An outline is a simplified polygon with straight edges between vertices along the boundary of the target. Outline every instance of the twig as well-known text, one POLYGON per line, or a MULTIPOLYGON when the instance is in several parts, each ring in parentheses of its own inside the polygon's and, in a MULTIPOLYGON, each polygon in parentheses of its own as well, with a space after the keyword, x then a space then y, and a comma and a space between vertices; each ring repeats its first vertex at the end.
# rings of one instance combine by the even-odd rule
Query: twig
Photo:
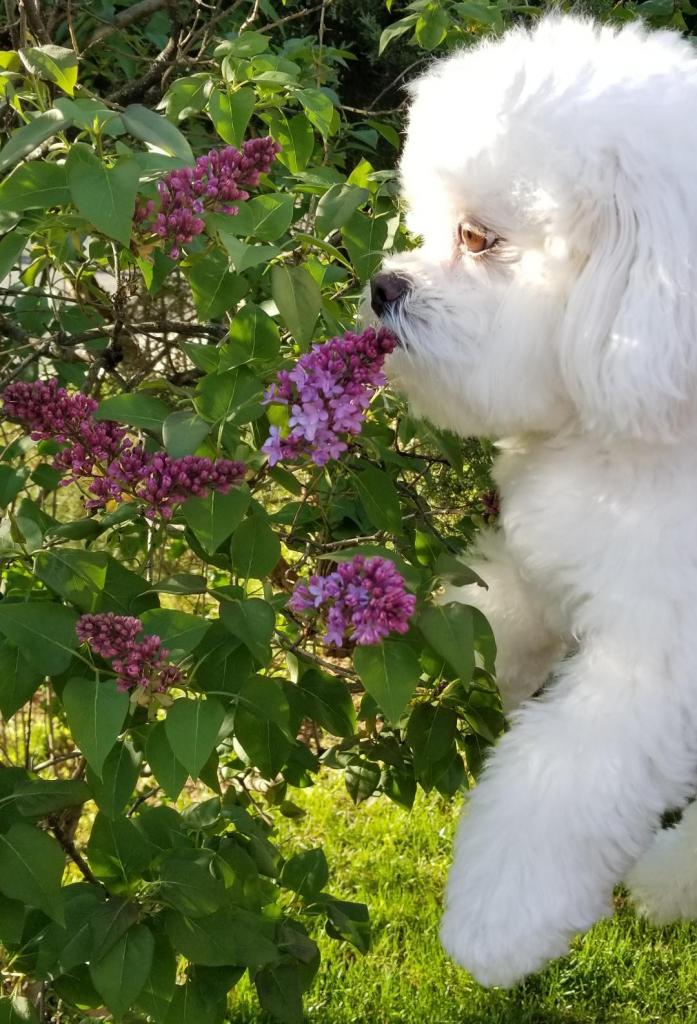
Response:
POLYGON ((374 98, 369 106, 369 110, 373 110, 382 97, 395 88, 399 81, 405 77, 411 71, 416 67, 426 62, 427 58, 421 57, 415 61, 402 71, 386 86, 374 98))
POLYGON ((242 23, 239 29, 239 34, 246 30, 257 18, 258 16, 260 4, 260 0, 254 0, 254 4, 252 10, 248 16, 242 23))
POLYGON ((49 44, 51 40, 44 21, 40 3, 36 0, 19 0, 19 8, 24 12, 27 22, 32 33, 41 44, 49 44))
POLYGON ((83 754, 78 750, 77 750, 67 754, 58 755, 33 767, 32 772, 38 772, 54 766, 65 761, 76 758, 81 758, 83 754))
POLYGON ((54 818, 51 823, 54 834, 59 843, 66 853, 79 869, 86 880, 97 886, 102 887, 102 883, 95 877, 87 863, 77 849, 72 839, 65 835, 57 821, 54 818))
POLYGON ((179 47, 178 30, 176 35, 169 39, 162 51, 154 58, 151 69, 144 75, 134 81, 111 94, 108 98, 111 102, 126 105, 142 97, 152 85, 160 81, 167 65, 175 61, 179 47))
MULTIPOLYGON (((325 4, 321 3, 312 7, 287 15, 263 26, 265 32, 276 28, 288 22, 304 17, 308 16, 322 9, 325 4)), ((327 7, 333 0, 326 0, 327 7)))
POLYGON ((86 44, 85 50, 89 48, 113 32, 127 27, 141 18, 153 14, 169 4, 170 0, 140 0, 140 2, 131 5, 115 16, 112 22, 103 25, 95 31, 86 44))

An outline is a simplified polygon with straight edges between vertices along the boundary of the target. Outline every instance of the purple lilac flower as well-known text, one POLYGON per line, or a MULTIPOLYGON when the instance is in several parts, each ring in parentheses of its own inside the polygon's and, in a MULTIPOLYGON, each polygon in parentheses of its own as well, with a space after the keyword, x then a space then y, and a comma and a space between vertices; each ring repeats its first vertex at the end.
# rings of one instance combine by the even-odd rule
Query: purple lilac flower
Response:
POLYGON ((337 570, 324 577, 313 575, 307 583, 298 582, 287 606, 296 613, 325 611, 326 615, 325 643, 340 646, 348 638, 358 645, 377 644, 391 632, 403 634, 408 630, 408 621, 414 610, 416 598, 405 590, 405 581, 392 562, 379 556, 369 557, 358 555, 338 565, 337 570))
POLYGON ((393 351, 397 341, 388 330, 369 328, 358 335, 348 332, 343 336, 312 347, 311 351, 299 359, 291 371, 280 370, 265 398, 266 403, 280 404, 289 407, 288 432, 284 434, 278 427, 271 427, 270 434, 262 449, 267 455, 272 466, 281 460, 295 461, 308 454, 316 464, 323 465, 331 459, 337 459, 348 447, 345 437, 360 434, 373 390, 386 382, 382 370, 386 355, 393 351))
POLYGON ((183 681, 183 674, 179 668, 168 661, 168 650, 162 647, 160 638, 154 634, 137 639, 143 628, 142 622, 137 617, 116 615, 112 613, 83 614, 76 624, 76 633, 81 642, 88 644, 94 653, 112 662, 112 666, 117 674, 117 682, 120 689, 129 690, 136 687, 160 692, 183 681))
POLYGON ((71 395, 54 380, 46 382, 16 382, 6 387, 3 398, 6 415, 27 425, 33 439, 53 439, 67 444, 53 459, 54 468, 67 474, 62 481, 62 485, 85 480, 89 496, 86 506, 91 510, 102 509, 111 502, 121 503, 125 500, 135 500, 143 507, 145 516, 152 519, 159 516, 169 520, 175 506, 191 497, 204 497, 211 491, 226 493, 233 486, 243 482, 246 468, 242 462, 193 456, 174 459, 164 452, 148 453, 143 444, 134 442, 123 428, 113 421, 95 421, 93 415, 98 403, 78 393, 71 395))
POLYGON ((239 209, 234 203, 248 198, 250 194, 240 186, 256 186, 262 173, 267 173, 281 147, 269 136, 247 140, 240 151, 234 147, 213 150, 197 159, 193 167, 186 167, 169 172, 158 183, 159 209, 155 215, 155 205, 152 200, 137 206, 134 219, 139 230, 149 230, 169 245, 169 254, 174 260, 180 256, 180 247, 204 231, 205 223, 201 216, 205 211, 235 215, 239 209))

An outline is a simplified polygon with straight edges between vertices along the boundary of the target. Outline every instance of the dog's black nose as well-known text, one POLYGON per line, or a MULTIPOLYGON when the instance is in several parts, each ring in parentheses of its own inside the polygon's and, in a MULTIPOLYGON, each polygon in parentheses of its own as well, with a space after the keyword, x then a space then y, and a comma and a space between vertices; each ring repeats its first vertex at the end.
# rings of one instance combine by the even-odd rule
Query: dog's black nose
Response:
POLYGON ((371 281, 371 304, 374 311, 378 316, 382 316, 390 306, 406 295, 410 289, 410 285, 407 279, 394 273, 378 273, 371 281))

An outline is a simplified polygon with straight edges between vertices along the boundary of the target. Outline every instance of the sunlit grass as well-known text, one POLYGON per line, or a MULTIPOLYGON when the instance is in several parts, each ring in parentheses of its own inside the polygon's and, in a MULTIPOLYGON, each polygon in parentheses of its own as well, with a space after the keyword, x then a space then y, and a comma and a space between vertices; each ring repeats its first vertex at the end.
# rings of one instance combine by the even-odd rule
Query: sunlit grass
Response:
MULTIPOLYGON (((616 917, 595 927, 585 938, 577 941, 571 955, 513 992, 485 991, 447 960, 439 946, 437 932, 440 907, 456 810, 437 798, 420 795, 411 814, 381 799, 355 809, 336 778, 292 798, 309 812, 301 822, 283 826, 290 844, 323 845, 336 883, 331 890, 343 898, 361 900, 370 905, 374 931, 373 949, 365 958, 328 939, 320 939, 323 961, 320 974, 306 1001, 308 1020, 315 1024, 614 1024, 628 1022, 672 1024, 697 1022, 697 924, 655 929, 638 920, 620 896, 616 917)), ((230 1010, 229 1021, 238 1024, 266 1024, 267 1018, 256 1008, 254 995, 242 985, 230 1010)))

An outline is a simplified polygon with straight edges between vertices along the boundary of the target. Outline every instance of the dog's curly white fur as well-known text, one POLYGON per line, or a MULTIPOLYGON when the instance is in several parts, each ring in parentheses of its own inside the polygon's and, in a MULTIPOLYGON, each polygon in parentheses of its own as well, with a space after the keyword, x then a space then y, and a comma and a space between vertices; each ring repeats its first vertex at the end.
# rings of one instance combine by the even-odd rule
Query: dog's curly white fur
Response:
MULTIPOLYGON (((483 984, 510 985, 567 950, 570 938, 610 912, 612 890, 650 846, 664 809, 687 803, 697 782, 697 192, 693 186, 697 145, 697 56, 689 44, 671 32, 650 33, 637 23, 617 30, 574 18, 556 16, 435 64, 414 86, 401 173, 411 228, 424 239, 420 249, 388 258, 382 272, 400 274, 410 289, 382 311, 403 344, 390 360, 390 373, 417 413, 463 435, 506 437, 494 471, 502 496, 501 532, 484 542, 480 570, 491 590, 466 589, 458 598, 477 603, 493 621, 499 645, 504 696, 509 708, 522 700, 463 813, 447 893, 441 938, 447 950, 483 984), (465 223, 498 242, 478 256, 458 242, 458 225, 465 223), (541 698, 527 700, 552 672, 552 683, 541 698)), ((662 884, 655 873, 642 889, 662 884)))

